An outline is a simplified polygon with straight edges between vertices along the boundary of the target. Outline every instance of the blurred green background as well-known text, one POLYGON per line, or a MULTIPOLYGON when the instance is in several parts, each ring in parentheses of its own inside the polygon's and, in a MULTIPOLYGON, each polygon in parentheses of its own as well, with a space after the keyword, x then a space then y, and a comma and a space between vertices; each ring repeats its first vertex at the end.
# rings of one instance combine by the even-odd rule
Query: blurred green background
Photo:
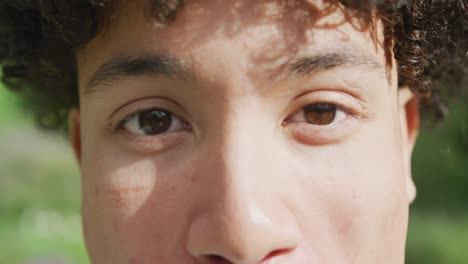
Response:
MULTIPOLYGON (((0 263, 18 264, 77 264, 88 263, 81 234, 79 211, 80 205, 80 181, 78 171, 65 136, 36 129, 29 114, 22 110, 22 104, 17 97, 0 85, 0 263)), ((424 125, 413 157, 413 171, 418 190, 418 197, 411 210, 406 264, 455 264, 468 263, 468 183, 468 103, 456 98, 450 101, 449 106, 451 111, 449 117, 443 122, 424 125)))

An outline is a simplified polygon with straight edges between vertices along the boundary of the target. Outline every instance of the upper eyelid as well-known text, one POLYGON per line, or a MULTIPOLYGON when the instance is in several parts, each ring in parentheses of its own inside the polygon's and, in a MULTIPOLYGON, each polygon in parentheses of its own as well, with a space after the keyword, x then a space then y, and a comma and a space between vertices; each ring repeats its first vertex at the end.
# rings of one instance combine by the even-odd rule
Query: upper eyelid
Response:
POLYGON ((294 97, 293 101, 301 103, 294 103, 294 108, 298 109, 292 113, 295 113, 300 110, 306 105, 321 103, 325 103, 332 104, 336 105, 347 112, 353 115, 354 117, 362 119, 369 119, 375 116, 375 115, 363 100, 355 94, 350 92, 339 89, 316 89, 312 91, 307 91, 300 94, 294 97), (358 109, 340 101, 336 99, 337 94, 343 94, 350 97, 354 99, 353 101, 358 105, 359 105, 358 109), (308 99, 301 99, 304 98, 309 98, 309 94, 314 96, 318 93, 330 93, 334 94, 334 98, 323 98, 320 96, 312 100, 308 99), (310 103, 304 103, 304 101, 308 102, 310 103))

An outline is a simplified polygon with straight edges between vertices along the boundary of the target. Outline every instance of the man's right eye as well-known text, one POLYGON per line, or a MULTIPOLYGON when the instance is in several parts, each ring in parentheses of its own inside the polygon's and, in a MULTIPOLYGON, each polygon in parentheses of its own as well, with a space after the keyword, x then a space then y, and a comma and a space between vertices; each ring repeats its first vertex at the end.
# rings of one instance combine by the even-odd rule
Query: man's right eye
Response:
POLYGON ((121 127, 131 132, 139 135, 152 136, 158 135, 160 134, 169 133, 186 130, 190 130, 190 125, 186 122, 172 113, 166 110, 162 109, 152 109, 139 112, 131 115, 125 118, 122 122, 121 127))

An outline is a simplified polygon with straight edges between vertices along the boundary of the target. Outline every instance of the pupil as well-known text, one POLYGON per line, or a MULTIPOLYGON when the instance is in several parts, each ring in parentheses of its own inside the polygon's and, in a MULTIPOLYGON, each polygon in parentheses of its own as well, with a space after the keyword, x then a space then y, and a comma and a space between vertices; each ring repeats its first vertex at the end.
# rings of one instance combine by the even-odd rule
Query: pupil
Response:
POLYGON ((149 135, 153 135, 160 134, 166 132, 170 128, 172 121, 172 113, 162 110, 151 110, 144 112, 140 113, 138 119, 140 128, 142 129, 145 134, 149 135))
POLYGON ((319 125, 326 125, 331 124, 334 120, 336 116, 337 107, 335 105, 327 104, 315 104, 313 105, 309 105, 305 107, 304 108, 305 118, 307 122, 312 124, 319 125))

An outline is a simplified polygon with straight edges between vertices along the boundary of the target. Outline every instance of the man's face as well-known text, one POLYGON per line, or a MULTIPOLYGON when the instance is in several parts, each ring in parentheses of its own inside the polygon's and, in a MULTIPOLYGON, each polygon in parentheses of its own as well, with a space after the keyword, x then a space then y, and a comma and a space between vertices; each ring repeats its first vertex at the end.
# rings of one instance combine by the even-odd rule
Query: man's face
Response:
POLYGON ((326 11, 324 4, 281 1, 229 1, 188 1, 177 13, 174 21, 164 25, 156 22, 147 11, 150 7, 140 1, 129 1, 117 6, 107 29, 77 52, 80 93, 80 110, 72 115, 72 133, 75 149, 80 159, 83 187, 83 225, 86 244, 93 263, 208 263, 264 264, 269 263, 325 264, 350 263, 403 263, 409 203, 413 197, 409 163, 416 127, 407 125, 416 113, 407 111, 408 94, 397 89, 395 61, 391 69, 387 69, 379 22, 376 35, 349 22, 340 11, 326 11))

